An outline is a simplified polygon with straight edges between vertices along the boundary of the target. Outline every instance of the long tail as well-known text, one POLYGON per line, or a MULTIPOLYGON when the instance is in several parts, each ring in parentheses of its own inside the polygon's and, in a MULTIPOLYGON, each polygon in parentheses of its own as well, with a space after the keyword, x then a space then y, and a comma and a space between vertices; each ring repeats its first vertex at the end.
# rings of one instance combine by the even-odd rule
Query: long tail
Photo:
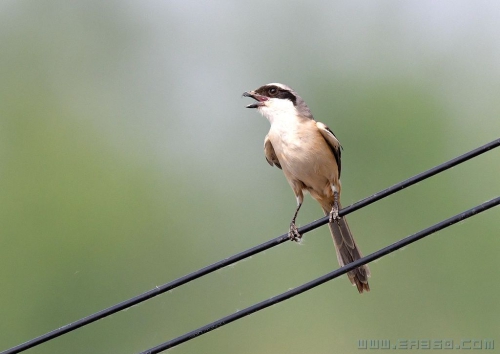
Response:
MULTIPOLYGON (((335 246, 339 264, 341 267, 362 257, 362 255, 357 245, 351 232, 345 217, 341 217, 339 220, 329 224, 330 229, 335 246)), ((364 291, 369 291, 370 289, 368 282, 368 278, 370 275, 370 271, 367 265, 364 265, 356 269, 347 273, 349 279, 354 286, 355 284, 360 294, 364 291)), ((330 211, 324 209, 325 215, 329 215, 330 211)), ((341 207, 339 202, 339 204, 339 210, 341 207)))

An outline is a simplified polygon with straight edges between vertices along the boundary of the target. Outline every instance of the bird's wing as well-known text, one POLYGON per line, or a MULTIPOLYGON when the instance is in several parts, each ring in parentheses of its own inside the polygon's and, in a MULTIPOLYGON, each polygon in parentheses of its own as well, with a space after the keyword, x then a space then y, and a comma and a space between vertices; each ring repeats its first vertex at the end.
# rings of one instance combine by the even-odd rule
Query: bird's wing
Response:
POLYGON ((279 168, 281 169, 281 166, 277 157, 274 149, 268 135, 266 135, 264 143, 264 149, 265 157, 267 161, 271 166, 275 165, 279 168))
POLYGON ((327 143, 331 150, 337 163, 339 172, 339 176, 340 178, 341 166, 341 151, 342 147, 340 143, 334 134, 324 123, 318 122, 316 124, 323 137, 327 143))

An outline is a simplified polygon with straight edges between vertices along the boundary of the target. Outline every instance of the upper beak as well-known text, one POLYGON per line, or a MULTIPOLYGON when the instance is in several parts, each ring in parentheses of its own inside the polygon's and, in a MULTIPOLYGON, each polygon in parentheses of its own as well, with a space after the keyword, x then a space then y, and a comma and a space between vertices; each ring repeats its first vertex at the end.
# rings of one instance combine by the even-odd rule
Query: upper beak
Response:
POLYGON ((267 97, 257 94, 253 91, 246 91, 248 92, 244 92, 242 96, 245 97, 250 97, 254 99, 259 102, 247 105, 246 108, 257 108, 265 104, 263 102, 267 100, 267 97))

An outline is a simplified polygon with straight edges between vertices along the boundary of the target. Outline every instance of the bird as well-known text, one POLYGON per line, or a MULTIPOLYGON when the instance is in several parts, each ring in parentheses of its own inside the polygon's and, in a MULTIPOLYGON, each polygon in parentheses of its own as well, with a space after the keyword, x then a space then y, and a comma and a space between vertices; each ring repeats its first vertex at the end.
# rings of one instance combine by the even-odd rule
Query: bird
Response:
MULTIPOLYGON (((288 235, 291 240, 299 242, 301 237, 296 225, 296 219, 304 199, 304 193, 308 192, 321 206, 325 214, 329 216, 329 227, 335 247, 338 262, 341 267, 363 257, 351 232, 345 216, 339 217, 341 186, 340 178, 341 172, 341 154, 342 146, 332 130, 323 123, 315 121, 310 109, 302 98, 293 89, 286 85, 278 83, 270 83, 251 91, 244 92, 242 96, 252 98, 256 101, 245 108, 257 109, 270 123, 270 129, 264 140, 264 152, 266 160, 271 166, 275 166, 282 170, 296 197, 297 206, 291 222, 288 235)), ((368 280, 371 272, 366 264, 347 273, 350 282, 357 287, 359 294, 370 290, 368 280)))

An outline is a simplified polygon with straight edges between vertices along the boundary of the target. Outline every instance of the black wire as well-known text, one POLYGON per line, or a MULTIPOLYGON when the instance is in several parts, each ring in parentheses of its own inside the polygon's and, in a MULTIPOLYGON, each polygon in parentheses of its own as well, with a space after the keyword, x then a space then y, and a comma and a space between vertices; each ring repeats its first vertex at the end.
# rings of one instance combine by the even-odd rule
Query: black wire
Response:
POLYGON ((500 204, 500 196, 489 201, 454 216, 430 227, 407 237, 375 252, 367 256, 357 260, 329 273, 307 283, 249 307, 213 322, 148 350, 140 353, 142 354, 151 354, 158 353, 192 339, 244 317, 300 294, 311 289, 340 276, 358 267, 382 257, 438 231, 470 217, 500 204))
MULTIPOLYGON (((0 354, 13 354, 21 352, 67 333, 140 303, 201 277, 217 270, 278 245, 289 240, 287 233, 242 252, 214 263, 210 265, 165 284, 157 287, 139 295, 66 325, 16 346, 1 352, 0 354)), ((500 146, 500 138, 489 143, 408 179, 340 210, 338 216, 344 216, 410 186, 493 149, 500 146)), ((324 217, 298 229, 299 233, 304 234, 328 222, 328 217, 324 217)))

